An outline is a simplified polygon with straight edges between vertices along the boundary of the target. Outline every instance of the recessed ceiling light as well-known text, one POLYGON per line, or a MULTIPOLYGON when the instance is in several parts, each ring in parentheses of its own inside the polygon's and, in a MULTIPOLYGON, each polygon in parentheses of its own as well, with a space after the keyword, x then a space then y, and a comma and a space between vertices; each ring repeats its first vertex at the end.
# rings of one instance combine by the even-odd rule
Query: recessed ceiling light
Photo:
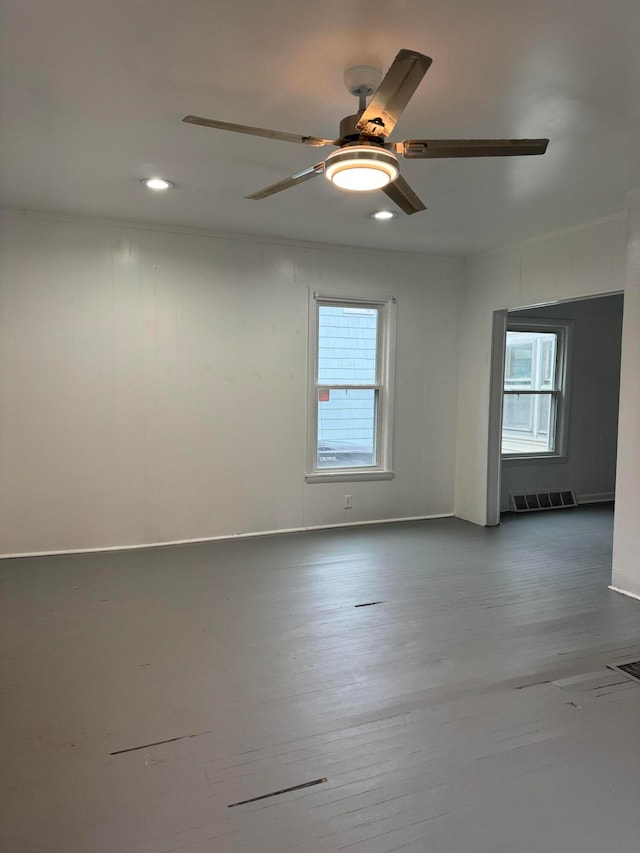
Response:
POLYGON ((151 178, 145 179, 141 182, 149 189, 155 191, 163 191, 174 187, 173 183, 165 179, 157 177, 153 177, 151 178))
POLYGON ((370 216, 372 219, 380 221, 389 220, 397 217, 397 213, 393 211, 387 210, 380 210, 380 211, 371 212, 370 216))

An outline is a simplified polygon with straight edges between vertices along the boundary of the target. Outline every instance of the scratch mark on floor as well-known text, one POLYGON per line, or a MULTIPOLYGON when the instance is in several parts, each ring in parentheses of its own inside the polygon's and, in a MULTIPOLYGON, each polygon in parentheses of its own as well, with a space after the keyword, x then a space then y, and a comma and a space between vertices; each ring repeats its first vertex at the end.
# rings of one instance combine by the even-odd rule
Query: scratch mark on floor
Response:
POLYGON ((245 800, 233 803, 228 805, 228 809, 234 807, 259 801, 268 798, 277 796, 282 794, 307 788, 327 782, 327 778, 318 779, 269 793, 245 800))
POLYGON ((114 751, 109 753, 111 755, 118 755, 144 749, 175 742, 184 739, 188 739, 202 736, 213 733, 213 729, 207 731, 201 732, 179 736, 155 742, 148 743, 137 746, 114 751))

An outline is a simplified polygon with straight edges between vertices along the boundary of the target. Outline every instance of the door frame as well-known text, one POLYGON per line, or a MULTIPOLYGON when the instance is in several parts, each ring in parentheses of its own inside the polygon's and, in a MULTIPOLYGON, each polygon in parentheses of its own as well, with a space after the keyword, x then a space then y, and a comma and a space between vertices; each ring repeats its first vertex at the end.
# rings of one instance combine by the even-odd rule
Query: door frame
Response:
POLYGON ((501 442, 504 364, 506 345, 506 333, 509 314, 534 308, 539 308, 618 295, 624 296, 624 291, 614 290, 566 299, 496 310, 493 312, 492 325, 489 400, 489 425, 487 459, 486 526, 496 526, 500 524, 502 456, 501 451, 501 442))
POLYGON ((486 526, 496 526, 500 524, 502 458, 501 453, 501 438, 503 407, 503 383, 508 309, 493 311, 492 328, 489 404, 489 431, 487 469, 486 526))

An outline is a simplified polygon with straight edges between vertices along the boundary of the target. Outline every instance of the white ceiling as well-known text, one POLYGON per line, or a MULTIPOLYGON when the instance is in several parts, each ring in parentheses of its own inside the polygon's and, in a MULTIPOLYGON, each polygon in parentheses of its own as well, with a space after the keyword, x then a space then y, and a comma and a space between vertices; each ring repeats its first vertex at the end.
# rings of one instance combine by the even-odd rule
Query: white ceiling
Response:
POLYGON ((625 192, 640 185, 640 3, 636 0, 332 0, 323 3, 283 0, 4 0, 0 57, 2 205, 326 243, 468 255, 608 214, 622 207, 625 192), (402 46, 431 55, 432 66, 398 124, 393 137, 550 137, 549 149, 543 157, 402 162, 403 174, 426 203, 428 211, 382 224, 370 221, 368 212, 391 205, 382 193, 347 195, 320 178, 259 202, 244 200, 243 196, 320 160, 332 149, 317 149, 186 125, 180 121, 187 113, 301 133, 333 137, 343 116, 355 111, 356 102, 343 86, 344 67, 367 62, 385 69, 402 46), (177 188, 165 195, 150 194, 138 181, 156 173, 173 180, 177 188))

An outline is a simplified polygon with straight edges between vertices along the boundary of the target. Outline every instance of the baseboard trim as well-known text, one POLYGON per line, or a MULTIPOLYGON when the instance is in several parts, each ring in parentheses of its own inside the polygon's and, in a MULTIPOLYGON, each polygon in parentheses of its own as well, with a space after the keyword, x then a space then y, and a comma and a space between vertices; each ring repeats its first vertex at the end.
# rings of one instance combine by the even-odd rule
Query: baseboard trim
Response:
POLYGON ((613 585, 609 585, 608 589, 615 592, 631 598, 636 600, 640 600, 640 595, 631 592, 614 586, 613 585))
POLYGON ((320 525, 223 535, 208 537, 129 545, 45 551, 11 553, 0 555, 0 560, 98 553, 138 550, 213 542, 247 538, 298 533, 328 529, 370 526, 375 525, 441 519, 454 517, 453 512, 448 513, 417 516, 320 525))
POLYGON ((576 495, 576 497, 578 504, 584 504, 606 502, 611 502, 615 500, 615 492, 607 492, 605 493, 599 493, 580 495, 576 495))

